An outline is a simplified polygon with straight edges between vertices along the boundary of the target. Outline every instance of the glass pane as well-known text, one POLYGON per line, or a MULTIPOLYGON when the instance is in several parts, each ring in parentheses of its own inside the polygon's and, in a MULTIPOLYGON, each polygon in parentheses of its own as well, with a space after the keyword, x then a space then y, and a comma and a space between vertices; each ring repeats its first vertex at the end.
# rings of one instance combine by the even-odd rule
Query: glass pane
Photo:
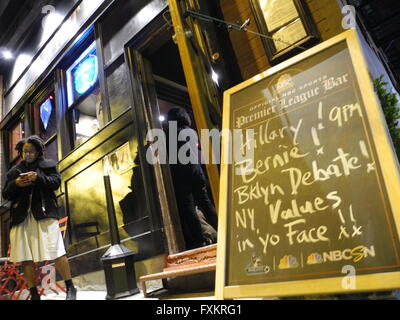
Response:
POLYGON ((39 110, 39 118, 40 125, 39 129, 40 131, 39 135, 45 142, 53 136, 57 131, 57 127, 56 112, 54 100, 53 96, 51 96, 38 106, 39 110))
POLYGON ((68 198, 68 205, 74 242, 78 242, 109 230, 105 192, 103 177, 103 168, 101 160, 67 182, 68 198))
POLYGON ((67 71, 67 77, 68 105, 70 106, 80 97, 85 94, 95 86, 98 81, 98 62, 96 54, 96 48, 95 43, 92 43, 70 67, 67 71))
POLYGON ((303 39, 307 36, 307 33, 304 26, 300 18, 286 26, 280 29, 275 33, 272 36, 274 40, 274 44, 277 52, 279 52, 287 48, 291 45, 303 39))
POLYGON ((76 140, 75 147, 80 145, 86 141, 100 130, 104 125, 104 121, 103 117, 101 96, 99 87, 97 86, 91 94, 90 94, 72 110, 72 119, 75 126, 76 140))
POLYGON ((274 1, 260 0, 260 5, 267 27, 270 32, 278 28, 283 26, 294 19, 298 17, 298 13, 295 4, 293 0, 287 1, 289 0, 276 0, 274 1))
POLYGON ((126 144, 116 150, 105 158, 111 183, 114 203, 118 226, 123 226, 140 219, 144 217, 148 214, 145 203, 145 198, 143 180, 141 169, 138 163, 138 159, 133 160, 131 154, 128 142, 126 144))
POLYGON ((107 77, 107 83, 109 98, 112 120, 116 118, 124 111, 129 107, 130 103, 129 84, 128 73, 126 67, 126 65, 123 60, 122 63, 116 65, 118 66, 109 72, 111 73, 107 77))
MULTIPOLYGON (((109 231, 109 226, 104 177, 103 179, 104 171, 103 161, 99 161, 67 182, 68 198, 68 205, 71 222, 73 239, 75 243, 109 231)), ((114 207, 118 226, 122 227, 142 219, 148 215, 146 208, 143 181, 140 166, 135 165, 130 154, 129 144, 126 144, 110 155, 113 159, 112 164, 112 170, 110 170, 110 180, 114 203, 114 207)), ((129 236, 137 236, 138 234, 127 229, 126 231, 129 236)), ((122 239, 127 235, 121 234, 122 239)))
MULTIPOLYGON (((145 198, 143 180, 140 166, 136 166, 125 173, 111 176, 111 181, 113 189, 113 195, 117 219, 119 226, 128 224, 144 217, 148 214, 144 200, 145 198)), ((131 236, 135 236, 132 233, 131 236)))
POLYGON ((15 149, 16 144, 22 139, 25 138, 24 126, 23 121, 19 121, 10 131, 10 135, 9 146, 10 159, 8 160, 13 161, 17 156, 18 158, 18 153, 15 149))
POLYGON ((44 152, 44 156, 46 159, 50 159, 58 162, 59 161, 58 154, 58 146, 57 139, 53 139, 50 143, 47 144, 44 152))

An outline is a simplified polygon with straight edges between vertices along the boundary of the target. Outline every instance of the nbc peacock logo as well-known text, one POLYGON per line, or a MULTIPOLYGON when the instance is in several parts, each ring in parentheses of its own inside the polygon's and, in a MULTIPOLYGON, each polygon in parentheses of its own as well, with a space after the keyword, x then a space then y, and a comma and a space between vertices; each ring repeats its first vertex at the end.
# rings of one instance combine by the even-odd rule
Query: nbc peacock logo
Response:
POLYGON ((322 264, 324 262, 322 256, 320 254, 316 253, 311 253, 307 258, 307 264, 309 265, 322 264))
POLYGON ((285 91, 287 91, 293 88, 295 85, 293 81, 292 76, 288 73, 286 73, 282 75, 277 79, 277 82, 275 86, 276 88, 276 90, 279 94, 285 91))
POLYGON ((299 264, 297 258, 291 255, 286 255, 280 260, 279 269, 283 270, 286 269, 295 269, 299 267, 299 264))

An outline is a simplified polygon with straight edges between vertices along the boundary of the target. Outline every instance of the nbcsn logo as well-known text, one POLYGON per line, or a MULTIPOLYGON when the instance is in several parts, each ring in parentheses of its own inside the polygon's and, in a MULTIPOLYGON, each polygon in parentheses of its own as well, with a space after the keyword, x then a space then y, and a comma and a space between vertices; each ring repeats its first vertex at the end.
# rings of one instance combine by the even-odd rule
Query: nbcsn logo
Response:
POLYGON ((338 250, 331 251, 329 252, 325 252, 321 254, 317 253, 313 253, 308 256, 307 260, 307 264, 311 265, 324 263, 329 262, 336 262, 346 260, 351 260, 356 263, 359 262, 368 257, 375 257, 376 255, 374 246, 368 247, 361 245, 352 249, 338 250))

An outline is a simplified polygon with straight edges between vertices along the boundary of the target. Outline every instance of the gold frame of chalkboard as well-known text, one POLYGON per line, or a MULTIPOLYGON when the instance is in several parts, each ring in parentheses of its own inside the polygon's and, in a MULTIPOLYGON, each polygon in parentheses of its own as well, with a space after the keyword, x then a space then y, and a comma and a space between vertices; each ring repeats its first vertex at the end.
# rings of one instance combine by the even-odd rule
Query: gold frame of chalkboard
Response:
MULTIPOLYGON (((371 129, 373 144, 379 146, 378 159, 382 165, 382 175, 392 210, 396 230, 400 235, 400 183, 399 164, 395 155, 387 129, 382 125, 385 121, 381 107, 373 88, 372 82, 356 31, 349 30, 320 44, 226 91, 224 95, 223 129, 229 129, 230 120, 230 97, 235 93, 285 69, 341 42, 346 41, 351 57, 362 98, 366 107, 367 121, 371 129)), ((251 298, 260 297, 278 297, 302 295, 342 293, 350 293, 366 291, 395 290, 400 288, 400 271, 360 275, 356 277, 357 287, 353 290, 346 290, 342 288, 343 277, 327 278, 298 281, 291 281, 244 285, 226 286, 227 246, 228 192, 228 164, 221 162, 221 169, 220 196, 216 281, 215 295, 217 299, 251 298)), ((222 158, 227 151, 227 137, 223 135, 222 158)))

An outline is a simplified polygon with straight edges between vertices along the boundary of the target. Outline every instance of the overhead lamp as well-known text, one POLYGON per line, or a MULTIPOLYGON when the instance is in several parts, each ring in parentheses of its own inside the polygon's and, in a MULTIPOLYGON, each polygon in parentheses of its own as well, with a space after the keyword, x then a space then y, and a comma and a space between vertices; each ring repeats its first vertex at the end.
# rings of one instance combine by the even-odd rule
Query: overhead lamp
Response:
POLYGON ((9 60, 13 58, 14 57, 12 53, 10 53, 12 52, 8 50, 4 50, 3 52, 2 50, 2 55, 5 60, 9 60))

